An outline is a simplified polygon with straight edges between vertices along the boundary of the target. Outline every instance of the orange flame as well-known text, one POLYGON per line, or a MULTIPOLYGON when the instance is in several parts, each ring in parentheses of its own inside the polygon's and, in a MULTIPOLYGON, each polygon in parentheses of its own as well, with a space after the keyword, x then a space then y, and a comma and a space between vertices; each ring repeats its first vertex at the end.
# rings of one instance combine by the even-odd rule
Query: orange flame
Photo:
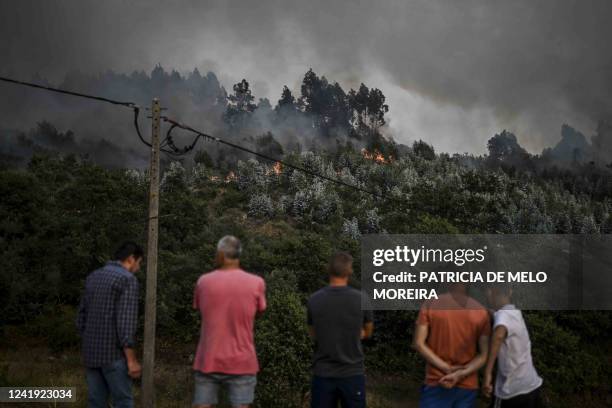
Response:
POLYGON ((274 174, 278 176, 279 175, 282 173, 282 167, 281 163, 277 162, 275 162, 275 164, 273 166, 266 169, 266 175, 270 175, 274 174))
POLYGON ((233 181, 237 180, 237 177, 233 171, 230 171, 226 177, 225 178, 225 182, 228 183, 232 182, 233 181))
POLYGON ((364 147, 361 151, 364 158, 370 160, 372 160, 380 164, 391 163, 393 157, 389 156, 388 160, 380 151, 376 150, 375 149, 372 153, 366 149, 364 147))
POLYGON ((273 166, 272 168, 274 173, 277 175, 280 175, 282 171, 282 166, 280 162, 276 162, 273 166))

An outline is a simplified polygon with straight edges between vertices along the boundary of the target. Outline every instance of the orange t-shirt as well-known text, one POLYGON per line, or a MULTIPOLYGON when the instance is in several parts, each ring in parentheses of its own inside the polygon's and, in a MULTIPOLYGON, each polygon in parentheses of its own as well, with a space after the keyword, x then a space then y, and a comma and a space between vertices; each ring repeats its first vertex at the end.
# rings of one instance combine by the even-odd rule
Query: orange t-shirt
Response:
MULTIPOLYGON (((465 306, 460 306, 449 293, 444 293, 437 299, 425 302, 421 307, 416 324, 429 326, 428 337, 426 342, 429 348, 438 356, 447 363, 451 365, 464 365, 470 362, 477 354, 479 338, 484 335, 489 336, 491 332, 490 319, 487 310, 477 301, 468 297, 465 306)), ((437 368, 427 363, 425 383, 432 386, 439 385, 439 381, 445 374, 437 368)), ((469 389, 478 389, 478 373, 474 372, 456 384, 457 387, 469 389)))

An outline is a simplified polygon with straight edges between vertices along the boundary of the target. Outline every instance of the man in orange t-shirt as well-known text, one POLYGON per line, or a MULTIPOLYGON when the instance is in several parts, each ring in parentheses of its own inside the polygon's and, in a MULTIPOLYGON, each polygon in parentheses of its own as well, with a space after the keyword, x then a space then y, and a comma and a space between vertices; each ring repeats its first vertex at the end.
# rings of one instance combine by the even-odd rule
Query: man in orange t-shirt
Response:
POLYGON ((422 387, 419 407, 424 408, 470 408, 475 407, 478 390, 478 370, 485 365, 488 348, 488 340, 491 332, 489 314, 483 306, 468 295, 467 287, 463 284, 453 284, 447 293, 441 295, 438 299, 425 302, 422 306, 417 319, 412 347, 427 361, 425 382, 422 387))

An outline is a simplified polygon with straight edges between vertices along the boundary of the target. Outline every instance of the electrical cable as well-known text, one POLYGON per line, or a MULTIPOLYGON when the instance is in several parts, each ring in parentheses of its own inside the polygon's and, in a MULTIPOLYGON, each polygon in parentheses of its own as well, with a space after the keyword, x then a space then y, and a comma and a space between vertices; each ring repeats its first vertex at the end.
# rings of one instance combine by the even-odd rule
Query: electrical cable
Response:
POLYGON ((131 102, 119 101, 111 99, 104 97, 76 92, 52 87, 28 82, 0 76, 0 81, 16 84, 49 91, 73 96, 105 102, 117 105, 125 106, 131 108, 138 107, 135 103, 131 102))
POLYGON ((287 162, 252 150, 243 146, 212 136, 186 125, 180 123, 163 115, 162 120, 171 124, 166 136, 167 145, 178 155, 184 155, 193 149, 200 138, 205 138, 254 155, 270 161, 278 163, 284 166, 336 184, 351 188, 371 195, 377 198, 387 198, 385 195, 377 193, 343 181, 338 179, 332 178, 327 176, 287 162), (192 143, 181 149, 175 146, 172 138, 171 133, 176 127, 197 134, 192 143))
MULTIPOLYGON (((62 89, 33 83, 0 76, 0 81, 9 83, 57 93, 108 103, 115 105, 124 106, 133 110, 134 114, 134 121, 133 121, 136 132, 141 142, 151 148, 151 143, 145 140, 140 130, 139 121, 140 108, 137 104, 130 102, 114 100, 109 98, 62 89)), ((176 157, 177 155, 175 151, 164 149, 163 146, 160 150, 168 155, 176 157)))
MULTIPOLYGON (((278 163, 281 165, 327 181, 353 189, 373 196, 377 198, 387 198, 386 196, 334 178, 330 177, 264 154, 252 150, 246 147, 212 136, 164 116, 161 116, 163 120, 171 125, 166 134, 165 138, 160 144, 160 151, 176 158, 185 155, 194 149, 199 139, 203 138, 215 141, 219 143, 257 156, 269 161, 278 163), (190 144, 182 148, 177 147, 172 137, 172 132, 177 128, 197 134, 190 144)), ((134 126, 137 134, 141 142, 147 146, 152 147, 151 143, 145 140, 140 130, 139 121, 140 107, 132 102, 119 101, 104 97, 66 90, 0 76, 0 81, 73 96, 104 102, 131 108, 134 112, 134 126)))

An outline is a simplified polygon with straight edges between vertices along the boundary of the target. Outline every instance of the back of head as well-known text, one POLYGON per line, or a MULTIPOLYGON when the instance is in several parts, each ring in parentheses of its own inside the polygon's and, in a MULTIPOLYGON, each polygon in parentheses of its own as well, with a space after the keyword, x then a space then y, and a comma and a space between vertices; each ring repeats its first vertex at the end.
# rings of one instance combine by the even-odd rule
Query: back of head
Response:
POLYGON ((329 265, 329 276, 337 278, 348 278, 352 273, 352 268, 353 258, 349 253, 345 252, 337 252, 331 257, 329 265))
POLYGON ((487 300, 492 307, 496 309, 501 307, 506 304, 511 302, 513 292, 512 285, 508 283, 495 282, 487 285, 486 290, 487 300))
MULTIPOLYGON (((449 293, 462 296, 469 296, 470 288, 470 284, 467 282, 447 282, 439 284, 440 288, 443 288, 449 293)), ((452 272, 459 271, 460 269, 454 262, 450 261, 451 262, 446 262, 437 267, 437 271, 452 272)))
POLYGON ((113 260, 121 262, 126 261, 130 256, 134 256, 134 260, 142 259, 144 255, 144 251, 139 245, 134 242, 130 241, 125 241, 117 248, 113 256, 113 260))
POLYGON ((509 283, 505 282, 493 282, 486 285, 486 289, 490 291, 494 294, 498 296, 505 296, 511 298, 513 290, 513 285, 509 283))
POLYGON ((242 250, 241 242, 237 237, 230 235, 226 235, 220 239, 217 245, 217 251, 219 254, 223 254, 223 258, 226 260, 239 260, 242 250))

